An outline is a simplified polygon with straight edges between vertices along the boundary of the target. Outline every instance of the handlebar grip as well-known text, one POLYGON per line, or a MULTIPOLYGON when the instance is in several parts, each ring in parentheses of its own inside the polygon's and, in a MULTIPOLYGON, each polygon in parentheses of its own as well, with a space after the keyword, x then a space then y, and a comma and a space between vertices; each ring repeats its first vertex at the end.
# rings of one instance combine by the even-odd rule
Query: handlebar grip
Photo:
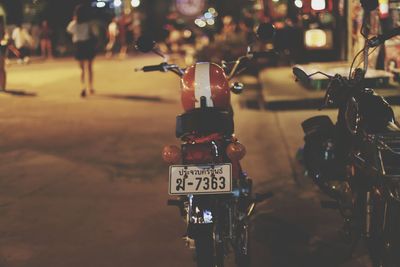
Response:
POLYGON ((161 64, 157 65, 153 65, 145 66, 141 69, 145 72, 156 71, 163 71, 163 68, 161 64))
POLYGON ((377 45, 380 45, 384 43, 385 41, 390 39, 398 35, 400 35, 400 27, 399 27, 392 29, 392 30, 385 34, 379 35, 378 35, 377 39, 379 40, 379 44, 377 45))

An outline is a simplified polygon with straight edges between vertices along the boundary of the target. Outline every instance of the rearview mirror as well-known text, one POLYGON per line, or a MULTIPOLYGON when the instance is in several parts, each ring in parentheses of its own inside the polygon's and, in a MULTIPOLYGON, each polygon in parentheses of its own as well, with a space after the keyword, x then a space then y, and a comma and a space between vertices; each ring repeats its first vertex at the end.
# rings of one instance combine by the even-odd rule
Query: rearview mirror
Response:
POLYGON ((310 79, 308 75, 301 69, 297 67, 293 67, 292 71, 297 80, 304 84, 308 84, 310 83, 310 79))
POLYGON ((275 35, 276 31, 275 26, 271 23, 261 23, 258 27, 256 33, 258 38, 262 41, 268 41, 272 39, 275 35))
POLYGON ((236 94, 241 94, 243 91, 244 87, 243 83, 236 82, 230 87, 232 88, 230 88, 233 93, 236 94))
POLYGON ((136 49, 144 53, 150 52, 151 51, 155 48, 156 44, 156 43, 150 36, 144 35, 142 36, 140 36, 137 40, 135 46, 136 49))

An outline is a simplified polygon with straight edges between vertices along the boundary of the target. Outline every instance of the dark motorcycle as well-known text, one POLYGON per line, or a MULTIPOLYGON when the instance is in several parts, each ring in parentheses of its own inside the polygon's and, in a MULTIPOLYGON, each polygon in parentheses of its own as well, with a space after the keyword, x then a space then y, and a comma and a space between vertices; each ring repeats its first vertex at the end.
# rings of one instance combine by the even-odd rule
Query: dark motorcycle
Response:
MULTIPOLYGON (((374 267, 400 267, 400 129, 392 109, 385 99, 377 94, 372 89, 365 87, 365 75, 367 71, 369 50, 382 44, 387 40, 400 34, 400 28, 396 28, 387 34, 369 38, 364 34, 366 40, 364 49, 358 53, 353 62, 352 67, 358 55, 363 54, 363 68, 356 68, 353 73, 350 67, 350 74, 347 78, 338 74, 331 76, 321 72, 316 72, 328 77, 330 81, 322 108, 331 107, 338 109, 337 121, 335 125, 328 116, 315 116, 301 123, 305 134, 305 144, 303 150, 303 162, 308 174, 320 188, 324 192, 335 200, 321 202, 323 207, 339 209, 344 218, 346 231, 354 240, 354 246, 360 238, 364 238, 374 267)), ((293 67, 293 73, 300 82, 307 84, 315 73, 308 75, 299 67, 293 67)))
MULTIPOLYGON (((250 262, 249 251, 249 219, 257 203, 270 197, 272 193, 258 194, 252 194, 252 181, 241 168, 240 161, 245 154, 245 148, 234 136, 233 112, 230 102, 230 92, 239 93, 243 91, 243 85, 238 82, 229 87, 229 80, 241 71, 245 62, 260 57, 271 56, 272 52, 249 52, 232 63, 233 67, 227 72, 229 63, 225 62, 223 66, 208 62, 197 63, 185 69, 180 68, 176 65, 165 62, 158 65, 144 67, 138 70, 147 72, 152 71, 173 72, 181 78, 181 100, 185 112, 176 118, 176 137, 181 139, 181 146, 166 146, 163 151, 163 158, 167 163, 172 164, 169 169, 169 194, 178 197, 167 201, 169 205, 177 206, 187 226, 186 234, 184 238, 188 246, 195 249, 195 257, 198 267, 224 267, 224 260, 230 250, 234 252, 236 262, 239 267, 249 266, 250 262)), ((136 46, 142 52, 155 52, 162 55, 151 38, 144 36, 138 39, 136 46)), ((274 31, 273 25, 261 24, 258 30, 258 34, 262 39, 270 38, 274 31)))

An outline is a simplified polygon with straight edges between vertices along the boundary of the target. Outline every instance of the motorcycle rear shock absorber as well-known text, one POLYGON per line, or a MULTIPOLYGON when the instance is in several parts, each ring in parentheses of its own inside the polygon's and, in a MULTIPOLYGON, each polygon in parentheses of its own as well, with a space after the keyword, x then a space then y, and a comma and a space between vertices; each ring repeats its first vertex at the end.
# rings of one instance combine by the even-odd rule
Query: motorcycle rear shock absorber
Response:
POLYGON ((371 223, 373 208, 373 204, 371 198, 371 192, 367 190, 366 195, 365 214, 365 225, 364 236, 368 238, 371 236, 371 223))

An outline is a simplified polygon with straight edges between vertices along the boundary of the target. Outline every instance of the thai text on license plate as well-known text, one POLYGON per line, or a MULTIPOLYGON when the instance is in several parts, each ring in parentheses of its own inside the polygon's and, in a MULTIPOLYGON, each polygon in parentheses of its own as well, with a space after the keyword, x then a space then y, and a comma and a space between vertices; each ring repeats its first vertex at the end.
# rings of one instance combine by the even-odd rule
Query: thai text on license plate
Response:
POLYGON ((215 194, 228 193, 232 192, 232 168, 231 164, 220 164, 218 165, 171 165, 169 171, 169 194, 174 195, 197 194, 215 194))

